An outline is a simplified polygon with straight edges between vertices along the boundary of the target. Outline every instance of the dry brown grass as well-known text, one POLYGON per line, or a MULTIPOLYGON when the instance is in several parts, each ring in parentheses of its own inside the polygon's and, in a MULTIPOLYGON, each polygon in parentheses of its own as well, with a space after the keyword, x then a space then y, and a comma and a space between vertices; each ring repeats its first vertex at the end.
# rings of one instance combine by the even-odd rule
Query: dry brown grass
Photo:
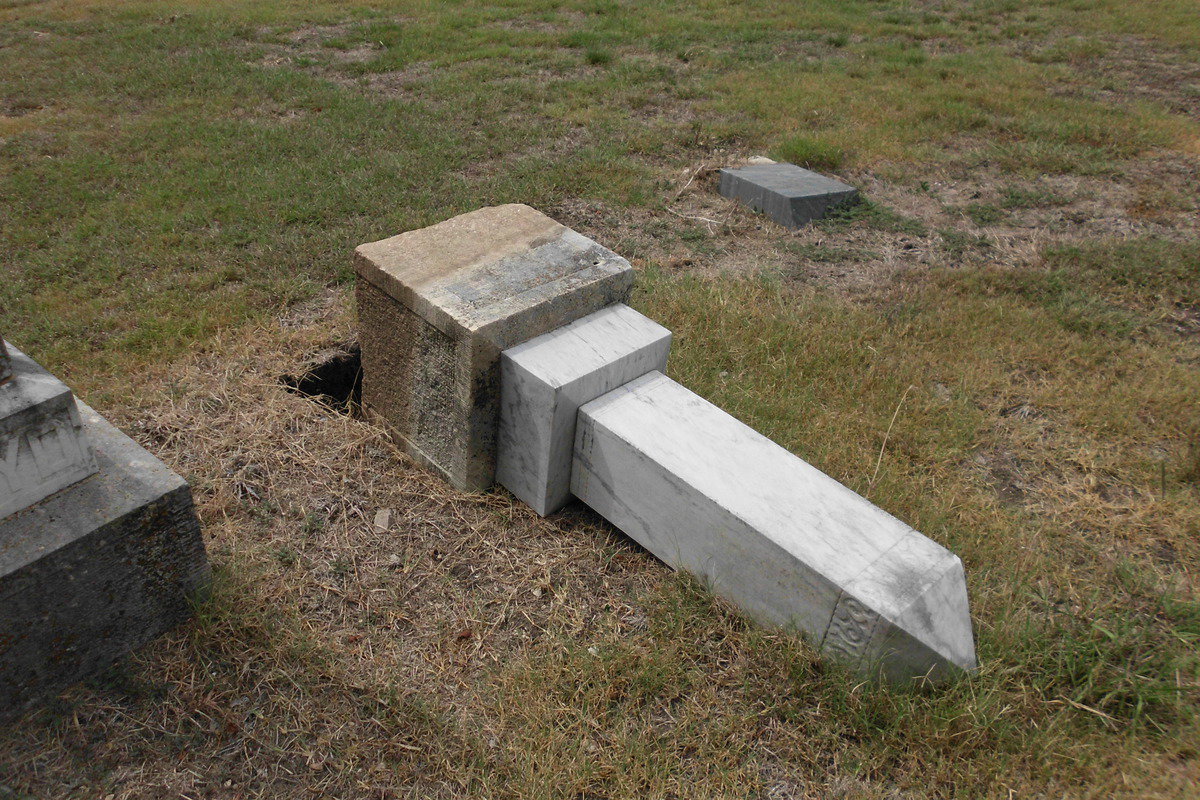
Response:
POLYGON ((129 390, 130 404, 108 410, 112 419, 191 479, 212 560, 217 568, 216 598, 200 611, 200 622, 152 646, 110 681, 72 692, 59 707, 10 740, 2 766, 14 786, 38 794, 65 795, 84 775, 108 773, 102 782, 117 797, 206 796, 291 796, 300 791, 340 795, 399 786, 434 793, 471 773, 464 757, 486 740, 470 722, 473 707, 487 692, 482 677, 546 636, 584 636, 599 615, 629 608, 628 601, 666 571, 587 514, 574 513, 546 522, 505 494, 459 495, 400 455, 380 429, 283 390, 278 379, 352 332, 343 295, 265 330, 234 333, 213 343, 207 354, 150 374, 129 390), (390 510, 389 529, 376 527, 376 513, 390 510))
MULTIPOLYGON (((1178 797, 1200 776, 1188 745, 1146 735, 1124 703, 1076 693, 1074 673, 1039 648, 1089 647, 1090 631, 1062 633, 1063 621, 1091 614, 1108 626, 1112 609, 1092 604, 1111 567, 1146 543, 1162 542, 1175 568, 1195 562, 1194 544, 1173 538, 1196 509, 1174 484, 1167 518, 1155 499, 1127 489, 1119 453, 1087 452, 1088 441, 1037 395, 988 394, 997 428, 979 441, 1015 455, 1008 466, 1024 475, 1021 495, 998 505, 976 472, 923 456, 921 420, 933 415, 956 427, 954 404, 921 384, 893 431, 877 494, 884 505, 960 546, 968 561, 984 666, 979 675, 933 697, 879 692, 830 670, 797 638, 755 627, 581 509, 544 521, 503 493, 459 494, 404 458, 379 428, 283 390, 278 380, 354 337, 347 295, 333 293, 266 326, 227 333, 203 352, 139 376, 105 412, 192 481, 217 577, 214 598, 199 610, 198 619, 4 734, 0 777, 17 796, 207 797, 823 797, 870 798, 987 796, 1000 778, 1015 791, 1086 797, 1135 781, 1127 795, 1178 797), (1036 530, 1014 527, 1013 506, 1043 521, 1036 530), (1030 644, 1018 632, 1030 623, 1047 626, 1030 644), (1136 531, 1135 549, 1122 552, 1122 529, 1136 531), (942 486, 928 501, 912 487, 942 486), (387 530, 375 525, 380 510, 391 511, 387 530)), ((734 315, 699 337, 690 311, 762 290, 715 282, 699 303, 693 286, 660 287, 649 300, 685 337, 676 370, 710 394, 711 368, 747 342, 734 315)), ((760 294, 753 305, 761 340, 743 351, 755 365, 737 381, 773 380, 772 326, 791 314, 760 294)), ((878 447, 869 435, 815 457, 854 486, 845 457, 878 447)), ((759 388, 721 401, 756 419, 772 396, 759 388)), ((843 322, 813 330, 817 351, 836 359, 843 322)), ((1133 591, 1126 614, 1151 620, 1171 611, 1133 591)), ((1080 677, 1113 656, 1102 648, 1080 654, 1080 677)), ((1137 664, 1146 659, 1160 627, 1129 643, 1137 664)), ((847 424, 807 414, 818 429, 847 424)), ((881 384, 863 397, 887 395, 881 384)))

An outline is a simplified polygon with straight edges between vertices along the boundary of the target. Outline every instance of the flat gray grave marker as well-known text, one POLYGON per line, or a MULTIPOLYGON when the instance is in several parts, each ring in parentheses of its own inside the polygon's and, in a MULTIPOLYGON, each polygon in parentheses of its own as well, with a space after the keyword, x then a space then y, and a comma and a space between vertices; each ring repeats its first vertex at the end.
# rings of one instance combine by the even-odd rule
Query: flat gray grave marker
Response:
POLYGON ((579 412, 571 487, 576 496, 672 567, 689 570, 758 621, 804 630, 824 652, 863 674, 903 683, 921 679, 939 681, 976 664, 964 571, 957 556, 664 375, 654 371, 583 406, 579 412))
POLYGON ((570 478, 578 407, 652 370, 665 371, 671 338, 670 331, 620 302, 501 353, 501 409, 496 480, 543 516, 559 509, 570 500, 570 478))
POLYGON ((789 163, 768 163, 720 170, 719 190, 721 195, 739 200, 754 210, 761 212, 788 228, 795 229, 826 216, 831 209, 857 201, 858 190, 841 182, 789 163))

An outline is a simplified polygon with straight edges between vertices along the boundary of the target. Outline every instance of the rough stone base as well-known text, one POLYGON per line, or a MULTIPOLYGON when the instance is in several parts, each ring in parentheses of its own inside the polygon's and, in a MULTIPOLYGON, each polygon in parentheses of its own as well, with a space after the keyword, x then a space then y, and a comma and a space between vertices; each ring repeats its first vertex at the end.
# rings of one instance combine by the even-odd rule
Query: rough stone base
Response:
POLYGON ((188 484, 89 408, 80 404, 81 416, 94 447, 99 472, 72 487, 0 522, 0 719, 11 719, 45 698, 102 669, 131 650, 141 646, 191 615, 194 600, 206 590, 210 573, 188 484))
POLYGON ((499 391, 498 368, 486 372, 482 380, 472 380, 468 368, 475 360, 472 339, 445 334, 368 281, 358 280, 356 290, 363 375, 363 407, 380 418, 402 449, 423 465, 434 470, 459 488, 484 488, 491 484, 491 455, 495 448, 495 425, 487 423, 489 415, 494 415, 499 391), (479 390, 468 394, 464 389, 464 383, 479 390), (486 375, 493 375, 491 389, 486 375))
POLYGON ((625 259, 525 205, 508 205, 482 209, 430 226, 356 248, 357 292, 363 371, 363 406, 382 418, 408 453, 466 491, 490 488, 494 478, 500 391, 499 352, 628 297, 634 276, 625 259))

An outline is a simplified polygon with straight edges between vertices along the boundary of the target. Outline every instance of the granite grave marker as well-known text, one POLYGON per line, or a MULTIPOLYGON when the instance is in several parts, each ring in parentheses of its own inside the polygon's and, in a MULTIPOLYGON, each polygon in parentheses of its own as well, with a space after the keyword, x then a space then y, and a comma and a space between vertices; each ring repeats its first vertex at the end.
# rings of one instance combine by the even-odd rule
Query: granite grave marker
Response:
POLYGON ((721 195, 739 200, 754 210, 761 212, 785 227, 795 229, 826 216, 832 209, 858 201, 858 190, 841 182, 789 163, 754 163, 743 167, 721 169, 719 175, 719 191, 721 195))
POLYGON ((191 615, 193 601, 204 593, 210 573, 188 484, 85 405, 79 404, 68 387, 11 345, 7 347, 11 376, 0 385, 0 719, 11 718, 60 690, 97 672, 191 615))

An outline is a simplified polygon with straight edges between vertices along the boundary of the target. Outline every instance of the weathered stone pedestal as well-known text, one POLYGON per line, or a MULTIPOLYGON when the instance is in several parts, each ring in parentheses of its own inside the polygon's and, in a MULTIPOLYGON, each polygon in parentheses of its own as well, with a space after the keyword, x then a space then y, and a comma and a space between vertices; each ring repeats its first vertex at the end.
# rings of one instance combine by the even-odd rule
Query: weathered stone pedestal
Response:
POLYGON ((460 489, 481 490, 493 485, 500 395, 499 352, 627 298, 633 282, 632 268, 622 257, 527 206, 516 204, 485 208, 430 226, 356 248, 357 296, 363 366, 363 405, 384 420, 410 455, 439 472, 460 489))
POLYGON ((12 718, 52 694, 96 672, 190 616, 193 602, 207 587, 209 571, 189 488, 184 480, 86 406, 77 405, 69 389, 27 357, 10 347, 12 377, 0 387, 0 460, 0 508, 18 510, 0 513, 0 719, 12 718))

